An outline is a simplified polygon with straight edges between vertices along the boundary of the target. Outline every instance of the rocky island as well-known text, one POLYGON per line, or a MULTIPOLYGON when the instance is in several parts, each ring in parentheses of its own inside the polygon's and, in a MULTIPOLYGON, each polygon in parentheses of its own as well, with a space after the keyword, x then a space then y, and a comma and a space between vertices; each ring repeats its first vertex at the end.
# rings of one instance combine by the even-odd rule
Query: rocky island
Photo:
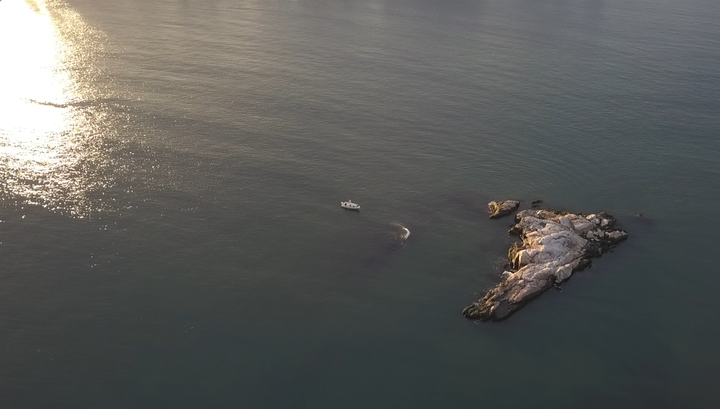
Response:
MULTIPOLYGON (((513 244, 508 253, 509 271, 503 272, 503 281, 490 291, 482 298, 463 310, 464 316, 470 319, 490 320, 499 321, 508 317, 555 284, 565 281, 575 272, 585 269, 591 264, 591 258, 598 257, 628 237, 627 231, 615 228, 616 219, 605 213, 587 215, 562 211, 530 209, 521 211, 515 216, 515 224, 511 227, 509 234, 518 236, 521 241, 513 244)), ((489 207, 491 212, 495 213, 499 205, 506 202, 490 202, 489 207)))

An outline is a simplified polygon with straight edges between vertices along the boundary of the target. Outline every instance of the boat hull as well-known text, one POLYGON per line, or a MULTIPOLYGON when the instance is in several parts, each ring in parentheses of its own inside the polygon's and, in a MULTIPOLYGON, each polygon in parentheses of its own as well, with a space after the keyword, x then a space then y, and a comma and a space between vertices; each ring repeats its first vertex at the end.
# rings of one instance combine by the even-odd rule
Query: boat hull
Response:
POLYGON ((360 206, 353 203, 350 204, 346 202, 341 202, 341 207, 344 209, 354 211, 360 211, 360 206))

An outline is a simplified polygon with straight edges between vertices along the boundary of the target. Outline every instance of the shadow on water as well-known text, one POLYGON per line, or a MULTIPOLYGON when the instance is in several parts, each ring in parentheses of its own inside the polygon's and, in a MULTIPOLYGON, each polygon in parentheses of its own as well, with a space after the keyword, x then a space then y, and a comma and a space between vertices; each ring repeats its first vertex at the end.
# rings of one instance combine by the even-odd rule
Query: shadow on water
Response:
POLYGON ((347 253, 342 259, 347 263, 344 267, 353 274, 359 274, 365 276, 374 276, 389 267, 396 257, 398 252, 406 246, 411 236, 411 230, 400 222, 369 222, 353 228, 345 228, 335 240, 335 244, 343 253, 347 253))
POLYGON ((363 253, 363 257, 359 264, 365 269, 363 270, 371 273, 387 267, 391 263, 394 258, 394 253, 405 247, 410 236, 410 229, 397 222, 374 226, 369 232, 368 242, 369 244, 363 253))

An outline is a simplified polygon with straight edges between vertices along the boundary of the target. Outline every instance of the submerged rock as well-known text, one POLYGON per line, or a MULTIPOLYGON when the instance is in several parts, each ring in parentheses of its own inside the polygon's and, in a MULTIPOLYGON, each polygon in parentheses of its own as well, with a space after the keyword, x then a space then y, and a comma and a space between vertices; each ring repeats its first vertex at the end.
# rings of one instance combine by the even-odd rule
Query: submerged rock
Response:
POLYGON ((498 321, 507 318, 529 301, 554 285, 566 280, 575 272, 590 266, 590 258, 597 257, 627 238, 628 234, 624 230, 612 228, 617 220, 605 213, 587 215, 547 210, 537 210, 531 209, 521 211, 516 215, 515 222, 509 233, 519 235, 522 240, 513 245, 508 253, 511 271, 502 273, 504 280, 482 298, 463 310, 464 316, 471 319, 490 320, 498 321))
POLYGON ((508 215, 518 209, 519 205, 519 201, 509 200, 504 201, 493 201, 487 204, 491 213, 490 218, 498 218, 503 216, 508 215))

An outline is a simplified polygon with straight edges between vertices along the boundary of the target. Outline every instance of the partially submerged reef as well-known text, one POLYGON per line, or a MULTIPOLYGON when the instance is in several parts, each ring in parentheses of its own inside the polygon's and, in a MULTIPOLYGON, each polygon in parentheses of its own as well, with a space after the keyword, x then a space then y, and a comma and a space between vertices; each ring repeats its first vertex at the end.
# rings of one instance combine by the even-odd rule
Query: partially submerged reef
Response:
MULTIPOLYGON (((490 291, 482 298, 464 309, 462 314, 469 319, 491 320, 499 321, 507 318, 531 300, 551 287, 568 279, 573 273, 587 268, 591 263, 591 258, 598 257, 619 243, 627 239, 628 234, 625 230, 615 228, 616 219, 605 213, 585 215, 581 213, 569 213, 565 211, 530 209, 519 212, 515 218, 515 223, 507 233, 520 237, 521 241, 513 244, 508 253, 509 271, 503 272, 503 281, 490 291)), ((494 212, 498 206, 492 204, 506 202, 491 202, 488 207, 494 212)))
POLYGON ((499 218, 508 215, 518 209, 520 202, 513 200, 506 200, 504 201, 493 201, 487 204, 491 212, 490 219, 499 218))

